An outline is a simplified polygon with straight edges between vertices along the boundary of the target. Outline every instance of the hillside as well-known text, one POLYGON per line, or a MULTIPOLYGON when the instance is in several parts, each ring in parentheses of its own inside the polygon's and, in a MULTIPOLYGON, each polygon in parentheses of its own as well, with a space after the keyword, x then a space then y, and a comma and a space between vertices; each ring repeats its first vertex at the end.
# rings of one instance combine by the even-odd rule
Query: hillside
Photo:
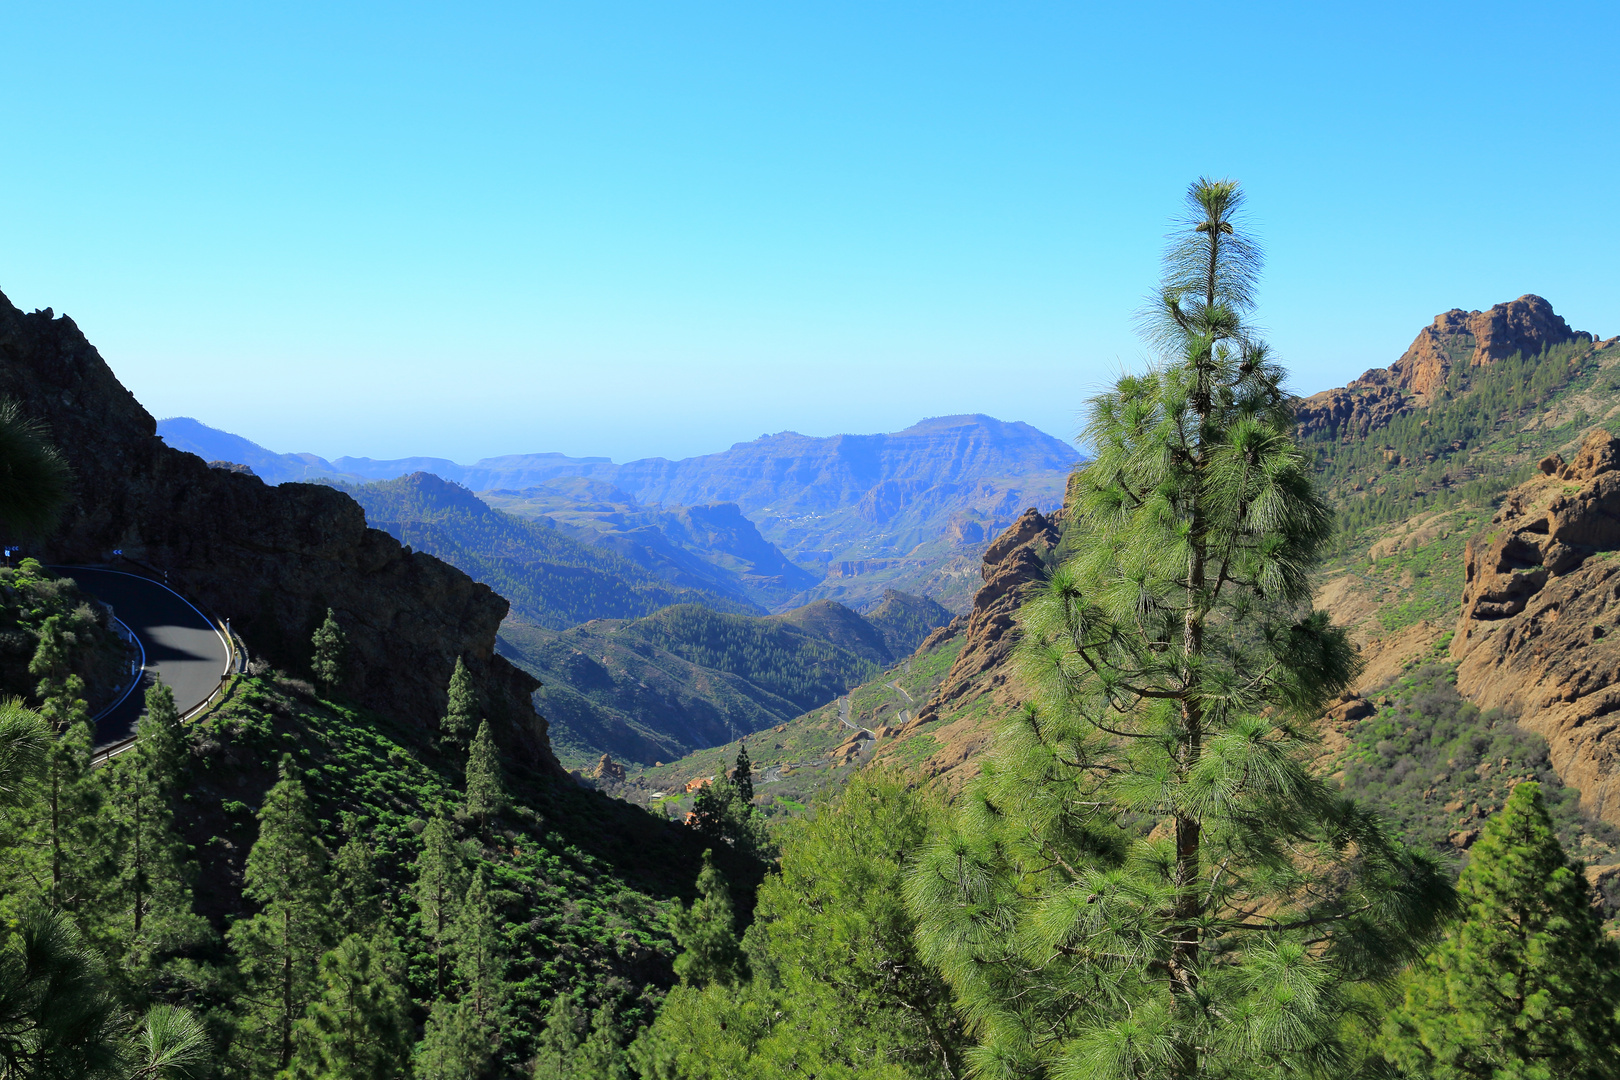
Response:
POLYGON ((942 605, 928 598, 915 596, 890 589, 886 590, 878 602, 862 612, 864 619, 880 633, 892 657, 907 657, 936 629, 944 626, 951 621, 952 613, 942 605))
MULTIPOLYGON (((491 1075, 527 1075, 551 1001, 564 992, 630 1026, 649 1021, 674 980, 670 917, 691 895, 704 843, 661 817, 581 789, 563 778, 529 697, 537 683, 493 651, 507 603, 463 572, 365 525, 363 510, 339 490, 295 482, 275 487, 162 444, 150 419, 72 322, 47 311, 24 315, 0 297, 0 392, 44 425, 73 467, 73 486, 58 530, 29 549, 45 560, 92 562, 122 554, 147 561, 198 602, 229 613, 253 657, 247 673, 231 674, 198 717, 143 727, 140 748, 93 768, 82 718, 51 748, 45 769, 8 750, 7 812, 0 824, 0 906, 13 940, 35 910, 58 909, 66 917, 47 951, 69 976, 23 1009, 58 1009, 68 993, 93 1039, 99 1009, 119 1043, 149 1006, 184 1006, 207 1036, 194 1075, 269 1076, 279 1073, 276 1019, 297 1019, 320 990, 320 959, 369 940, 387 960, 360 969, 388 998, 407 1050, 447 1009, 441 949, 421 884, 428 860, 493 943, 482 983, 503 1001, 501 1025, 479 1045, 491 1075), (474 764, 465 748, 439 737, 450 673, 459 658, 494 741, 486 775, 502 797, 474 813, 467 792, 474 764), (347 639, 332 692, 317 694, 308 683, 312 629, 331 608, 347 639), (297 858, 272 864, 276 844, 294 844, 297 858), (271 921, 296 933, 259 934, 271 921)), ((93 701, 127 662, 95 603, 26 560, 4 571, 4 683, 9 692, 32 692, 27 654, 41 655, 51 624, 67 652, 61 671, 83 676, 93 701)), ((762 865, 749 853, 725 849, 716 854, 746 920, 762 865)), ((50 707, 62 719, 83 708, 69 679, 50 707)), ((70 1063, 52 1074, 85 1075, 70 1063)))
MULTIPOLYGON (((1620 761, 1620 730, 1606 720, 1620 675, 1620 639, 1611 635, 1613 552, 1620 549, 1620 501, 1611 506, 1620 447, 1620 347, 1568 327, 1541 298, 1528 297, 1484 311, 1442 314, 1391 367, 1371 370, 1346 388, 1307 397, 1297 412, 1302 437, 1317 454, 1318 474, 1339 513, 1337 552, 1322 569, 1317 602, 1351 630, 1367 666, 1354 690, 1324 719, 1322 768, 1377 802, 1412 836, 1452 854, 1464 852, 1517 777, 1542 781, 1567 844, 1595 864, 1620 862, 1620 836, 1604 822, 1620 822, 1614 762, 1620 761)), ((934 693, 901 729, 875 741, 875 758, 911 762, 953 789, 977 770, 977 753, 1018 701, 1007 664, 1018 591, 1041 575, 1061 537, 1064 519, 1030 512, 986 551, 973 608, 925 644, 913 664, 950 646, 956 655, 934 693)))
POLYGON ((761 609, 741 598, 671 584, 644 567, 609 550, 574 539, 547 521, 530 521, 495 510, 466 489, 420 471, 388 482, 342 486, 365 510, 369 524, 466 572, 510 600, 513 610, 534 625, 560 630, 592 619, 637 617, 671 604, 698 603, 732 612, 757 612, 761 609))
MULTIPOLYGON (((599 620, 557 633, 510 618, 501 633, 501 647, 506 656, 545 683, 536 700, 550 721, 560 758, 572 768, 589 769, 605 752, 617 762, 646 766, 669 761, 779 724, 825 704, 904 657, 891 650, 881 631, 854 612, 828 600, 778 616, 750 617, 720 613, 697 605, 674 606, 636 620, 599 620)), ((901 598, 895 603, 923 605, 919 598, 901 598)))
POLYGON ((567 528, 579 539, 623 556, 671 584, 719 593, 775 611, 793 606, 793 599, 818 583, 819 578, 790 560, 779 548, 767 541, 734 503, 668 508, 644 507, 627 493, 605 482, 569 477, 519 491, 499 489, 479 493, 482 500, 499 510, 532 520, 550 521, 567 528))

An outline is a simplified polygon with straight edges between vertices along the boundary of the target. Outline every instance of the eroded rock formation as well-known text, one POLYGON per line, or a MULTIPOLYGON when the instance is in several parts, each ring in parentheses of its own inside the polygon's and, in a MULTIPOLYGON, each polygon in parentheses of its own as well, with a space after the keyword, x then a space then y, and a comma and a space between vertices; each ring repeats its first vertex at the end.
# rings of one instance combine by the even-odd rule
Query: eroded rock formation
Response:
POLYGON ((535 713, 530 696, 539 683, 494 653, 496 631, 509 605, 492 590, 433 557, 403 547, 385 532, 367 528, 361 508, 347 496, 328 487, 294 483, 271 488, 247 471, 214 468, 197 456, 168 447, 156 436, 154 420, 120 382, 72 320, 45 310, 25 315, 0 294, 0 396, 17 400, 27 414, 43 422, 75 471, 74 495, 60 527, 38 553, 55 562, 109 563, 116 552, 169 572, 173 584, 230 620, 254 653, 296 672, 308 665, 310 636, 330 606, 348 635, 351 656, 345 694, 387 715, 431 729, 445 710, 447 685, 456 657, 464 657, 502 742, 529 764, 557 771, 544 721, 535 713))
POLYGON ((1002 686, 1012 676, 1008 660, 1015 641, 1015 617, 1030 584, 1046 577, 1045 557, 1060 540, 1057 522, 1030 507, 984 551, 981 569, 983 584, 974 597, 972 612, 933 632, 921 648, 931 648, 961 633, 967 636, 962 649, 940 687, 904 730, 912 730, 937 720, 943 710, 967 696, 990 692, 1002 686))
POLYGON ((1459 663, 1458 690, 1482 708, 1503 707, 1516 713, 1521 724, 1548 739, 1553 764, 1566 782, 1580 789, 1585 809, 1611 822, 1620 823, 1620 787, 1614 783, 1620 770, 1620 558, 1612 554, 1620 550, 1620 442, 1603 430, 1593 430, 1569 464, 1554 456, 1542 462, 1542 476, 1512 491, 1486 531, 1467 544, 1464 606, 1450 650, 1459 663))

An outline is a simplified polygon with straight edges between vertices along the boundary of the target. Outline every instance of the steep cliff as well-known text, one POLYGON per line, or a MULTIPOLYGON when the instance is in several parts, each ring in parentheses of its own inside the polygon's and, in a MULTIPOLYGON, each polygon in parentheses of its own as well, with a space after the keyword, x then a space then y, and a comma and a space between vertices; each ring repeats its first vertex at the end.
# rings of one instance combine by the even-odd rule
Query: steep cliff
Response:
POLYGON ((1597 817, 1620 824, 1620 679, 1620 561, 1613 553, 1620 551, 1620 441, 1605 431, 1594 430, 1568 465, 1556 455, 1542 462, 1542 475, 1509 493, 1487 530, 1467 543, 1462 611, 1450 649, 1458 664, 1458 690, 1482 708, 1503 706, 1517 713, 1521 725, 1547 738, 1554 764, 1566 782, 1581 789, 1583 809, 1597 817))
POLYGON ((555 770, 544 723, 530 703, 536 681, 494 653, 496 631, 507 610, 507 601, 461 572, 366 526, 363 511, 350 497, 326 487, 297 483, 271 487, 252 475, 210 467, 201 458, 166 446, 156 435, 155 422, 121 383, 72 320, 45 310, 25 315, 0 294, 0 396, 18 400, 28 414, 43 421, 75 470, 74 496, 60 527, 40 554, 58 562, 109 563, 116 552, 167 571, 175 585, 231 620, 253 652, 294 671, 308 663, 310 635, 330 606, 350 638, 350 672, 344 692, 370 708, 427 728, 444 712, 447 684, 457 656, 465 658, 503 742, 531 765, 555 770))

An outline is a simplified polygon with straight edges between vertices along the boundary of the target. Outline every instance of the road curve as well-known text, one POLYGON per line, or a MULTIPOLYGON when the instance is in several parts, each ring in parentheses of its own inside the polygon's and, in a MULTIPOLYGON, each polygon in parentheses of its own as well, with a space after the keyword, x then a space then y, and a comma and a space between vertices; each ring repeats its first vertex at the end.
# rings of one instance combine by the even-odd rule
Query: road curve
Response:
POLYGON ((120 742, 132 736, 144 708, 144 692, 156 676, 172 688, 181 715, 208 700, 230 667, 231 654, 223 634, 196 607, 162 583, 134 574, 106 569, 71 566, 50 566, 51 572, 73 578, 82 590, 112 606, 115 617, 131 630, 144 652, 145 667, 140 683, 114 707, 96 718, 96 749, 120 742))

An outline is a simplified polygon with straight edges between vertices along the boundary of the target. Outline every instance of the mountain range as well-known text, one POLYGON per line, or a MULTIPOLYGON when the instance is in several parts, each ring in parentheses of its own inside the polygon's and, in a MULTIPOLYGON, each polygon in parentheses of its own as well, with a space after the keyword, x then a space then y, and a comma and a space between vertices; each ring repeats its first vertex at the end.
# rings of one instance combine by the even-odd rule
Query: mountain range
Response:
MULTIPOLYGON (((421 472, 387 481, 341 487, 364 508, 368 523, 410 546, 445 561, 499 592, 512 604, 496 643, 501 654, 544 684, 533 700, 550 724, 551 743, 568 767, 587 767, 605 753, 623 762, 651 764, 783 722, 832 699, 908 653, 952 614, 932 600, 890 591, 864 615, 825 598, 771 617, 745 597, 734 579, 718 581, 719 589, 685 587, 608 547, 575 539, 570 526, 518 517, 490 506, 462 486, 421 472)), ((732 524, 726 536, 762 559, 785 560, 730 503, 689 511, 683 520, 732 524)))
POLYGON ((762 579, 754 600, 774 610, 826 596, 859 605, 877 600, 888 587, 932 597, 955 611, 964 608, 971 595, 977 558, 984 545, 1029 505, 1051 509, 1060 504, 1069 472, 1081 457, 1072 447, 1023 423, 970 415, 928 419, 897 433, 814 437, 785 432, 734 445, 727 451, 674 461, 655 458, 616 464, 606 459, 534 454, 488 458, 467 467, 444 459, 414 458, 385 461, 344 456, 330 461, 308 454, 279 454, 187 418, 162 420, 158 431, 170 445, 210 460, 244 464, 269 483, 318 480, 362 483, 427 472, 481 493, 519 514, 583 519, 595 514, 592 532, 637 560, 671 567, 668 549, 632 534, 653 523, 669 538, 664 519, 635 519, 649 510, 681 514, 684 510, 731 503, 804 574, 782 566, 737 572, 762 579), (606 504, 626 520, 612 523, 596 507, 606 504))
MULTIPOLYGON (((257 970, 234 954, 266 918, 246 868, 272 819, 272 785, 297 783, 310 800, 303 834, 347 865, 371 866, 377 896, 412 897, 435 835, 488 894, 503 948, 503 1071, 527 1075, 554 1004, 579 997, 625 1028, 647 1024, 676 979, 670 912, 694 910, 693 880, 706 852, 736 892, 740 927, 764 869, 741 844, 718 843, 669 819, 730 764, 747 734, 758 800, 773 813, 802 813, 815 786, 832 787, 869 762, 892 764, 949 795, 979 768, 987 744, 1022 696, 1009 664, 1020 600, 1049 570, 1076 524, 1063 506, 1028 507, 991 538, 974 540, 973 596, 952 619, 937 602, 891 590, 862 606, 804 594, 766 604, 752 599, 795 550, 745 500, 667 503, 613 480, 575 475, 477 494, 422 469, 382 480, 325 476, 277 487, 162 445, 150 419, 70 321, 47 311, 24 315, 0 297, 0 391, 47 429, 73 467, 71 503, 38 554, 55 561, 127 560, 232 620, 253 659, 186 728, 172 844, 191 853, 173 908, 207 922, 163 956, 194 985, 233 987, 257 970), (450 673, 462 661, 498 746, 493 778, 508 798, 486 823, 464 810, 472 756, 439 731, 450 673), (329 612, 347 635, 347 671, 320 695, 308 682, 313 630, 329 612), (624 746, 641 771, 602 761, 594 793, 566 780, 552 747, 572 766, 602 745, 624 746)), ((1442 314, 1398 361, 1300 403, 1298 430, 1341 526, 1315 601, 1351 631, 1366 670, 1318 722, 1317 773, 1389 821, 1400 836, 1456 866, 1476 854, 1485 822, 1524 780, 1538 780, 1559 842, 1582 863, 1593 904, 1611 919, 1620 905, 1620 341, 1573 330, 1536 296, 1481 311, 1442 314)), ((123 934, 117 861, 75 858, 72 873, 106 875, 74 915, 123 934)), ((391 917, 407 944, 412 999, 433 1000, 428 922, 403 907, 391 917)), ((70 837, 132 835, 131 801, 110 784, 114 796, 83 813, 70 837)), ((845 490, 821 520, 876 510, 890 476, 850 500, 845 490)), ((252 994, 212 1014, 228 1025, 251 1015, 252 994)), ((104 784, 138 763, 130 754, 85 777, 104 784)), ((905 543, 895 524, 916 502, 891 515, 883 543, 905 543)), ((48 821, 43 796, 26 812, 48 821)), ((425 1004, 404 1023, 430 1023, 425 1004)))

